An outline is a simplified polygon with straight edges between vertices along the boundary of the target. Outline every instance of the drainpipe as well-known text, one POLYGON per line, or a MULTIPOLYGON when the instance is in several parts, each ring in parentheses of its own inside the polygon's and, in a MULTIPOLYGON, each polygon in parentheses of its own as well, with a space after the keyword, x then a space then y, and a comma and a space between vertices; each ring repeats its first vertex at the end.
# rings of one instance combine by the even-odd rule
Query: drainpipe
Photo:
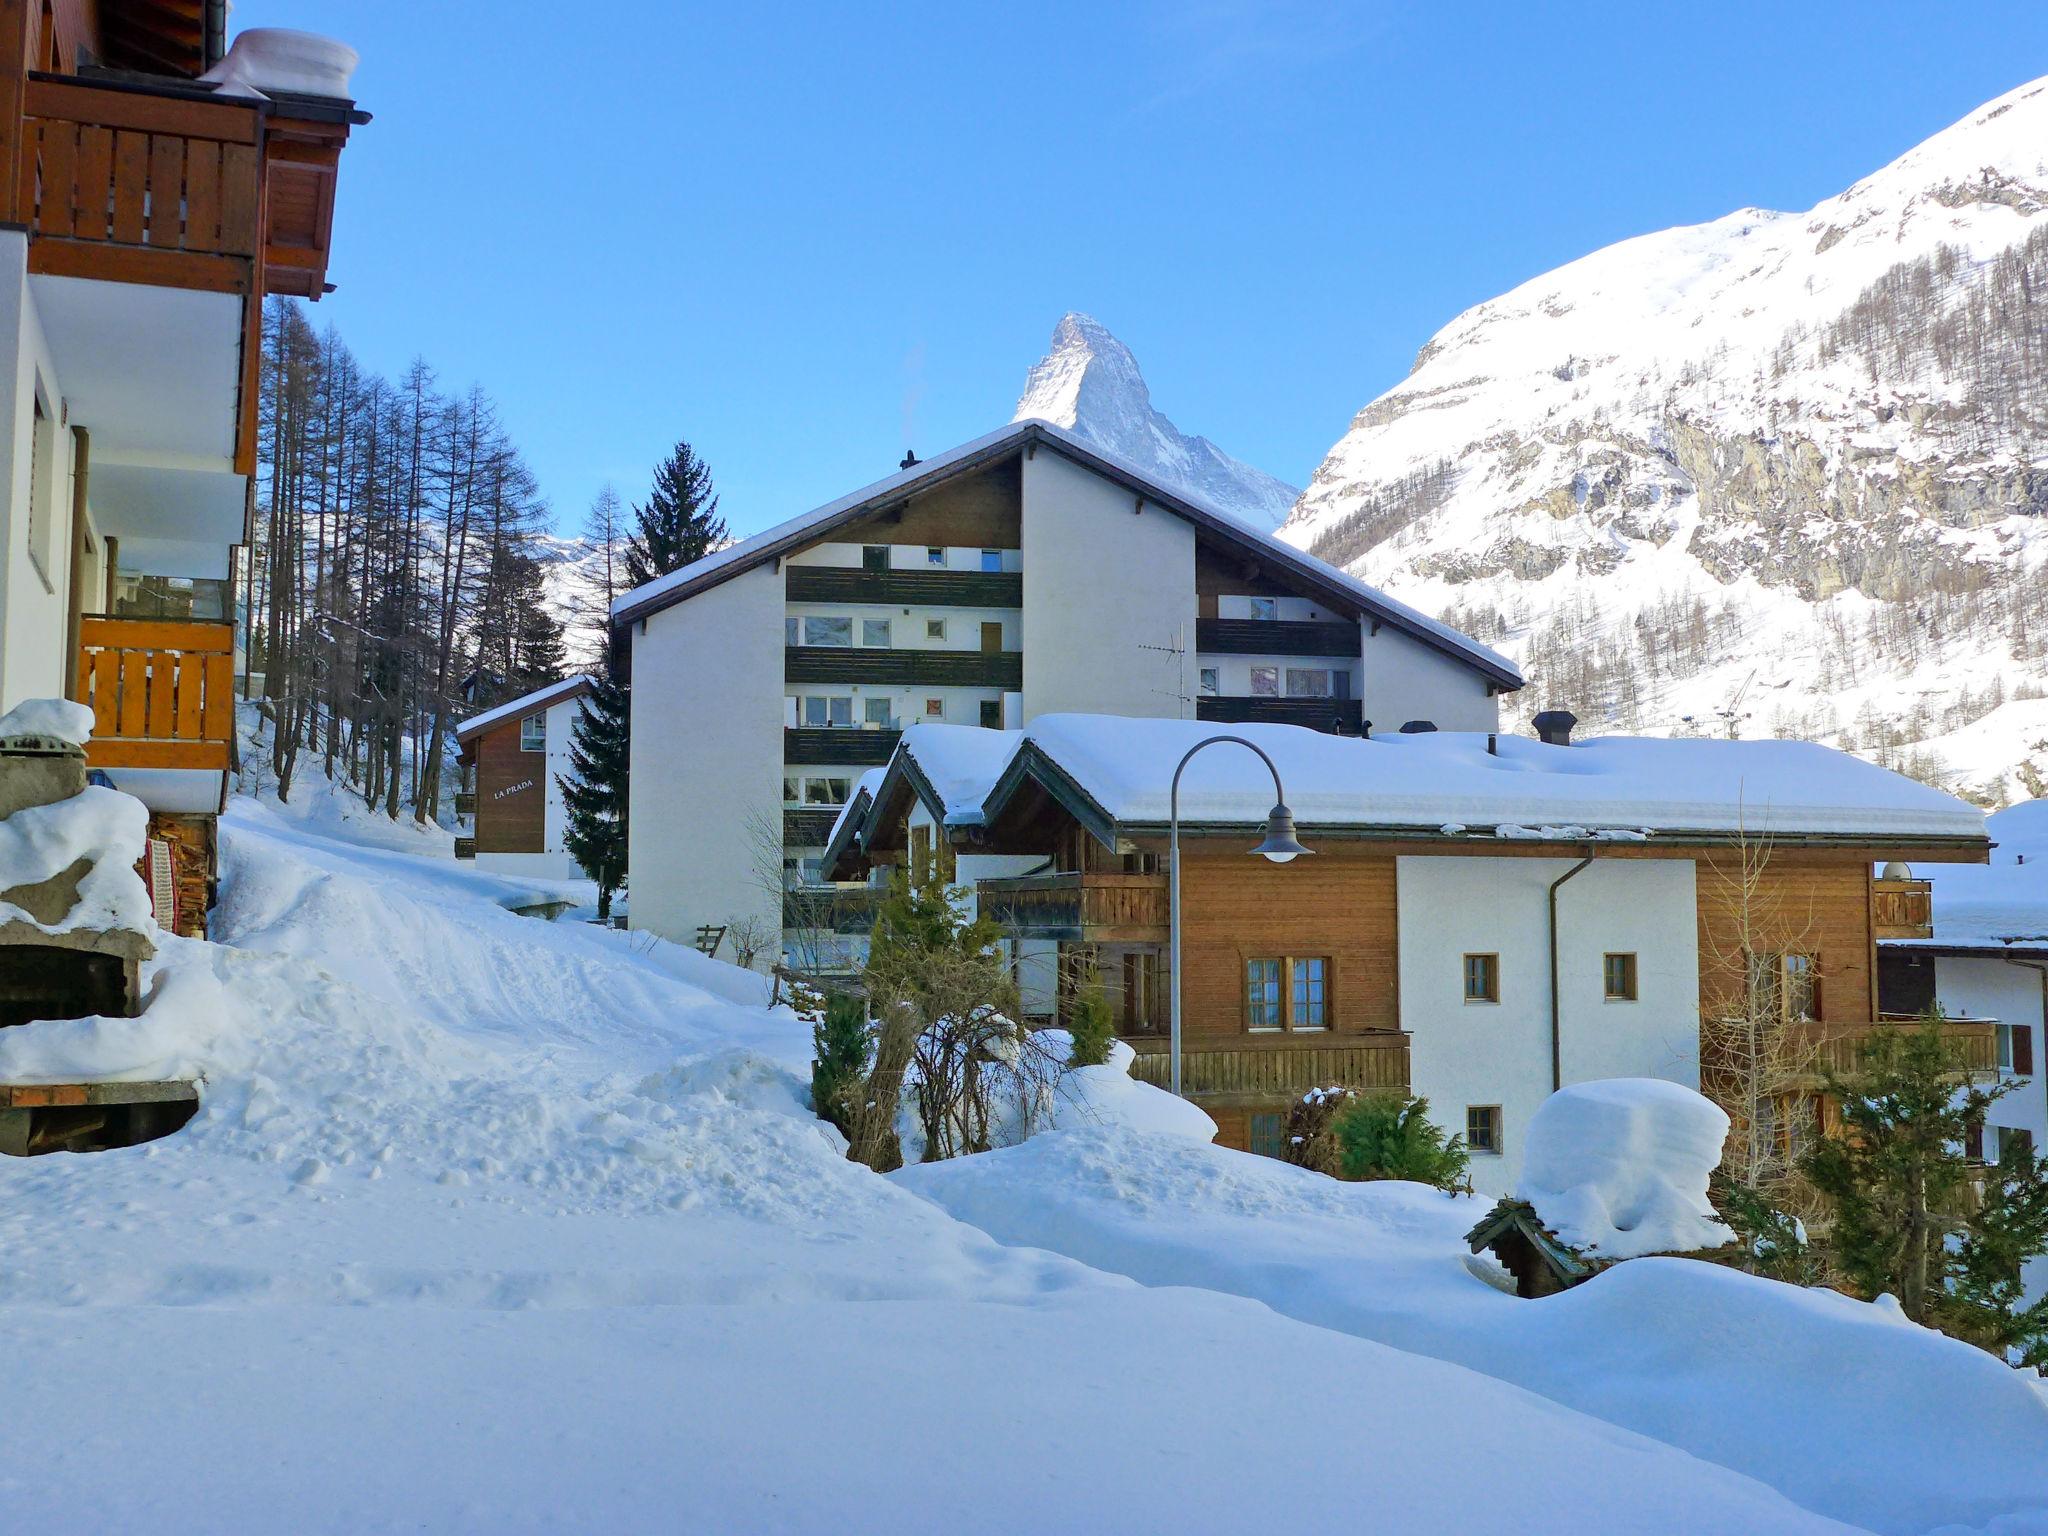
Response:
POLYGON ((1570 869, 1549 885, 1548 892, 1548 932, 1550 999, 1550 1034, 1553 1093, 1562 1088, 1561 1057, 1560 979, 1557 902, 1559 888, 1587 868, 1594 859, 1594 852, 1590 847, 1585 855, 1570 869))

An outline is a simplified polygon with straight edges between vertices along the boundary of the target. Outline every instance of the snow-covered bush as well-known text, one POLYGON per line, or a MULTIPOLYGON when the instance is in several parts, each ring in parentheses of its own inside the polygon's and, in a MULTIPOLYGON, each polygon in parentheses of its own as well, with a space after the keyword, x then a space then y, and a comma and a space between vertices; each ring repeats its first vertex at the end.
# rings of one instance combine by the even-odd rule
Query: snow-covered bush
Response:
POLYGON ((1717 1216, 1708 1198, 1709 1179, 1719 1160, 1730 1122, 1724 1111, 1694 1090, 1661 1079, 1623 1078, 1570 1085, 1551 1095, 1531 1118, 1524 1146, 1524 1167, 1517 1193, 1560 1238, 1584 1254, 1605 1260, 1715 1248, 1732 1241, 1734 1234, 1717 1216))

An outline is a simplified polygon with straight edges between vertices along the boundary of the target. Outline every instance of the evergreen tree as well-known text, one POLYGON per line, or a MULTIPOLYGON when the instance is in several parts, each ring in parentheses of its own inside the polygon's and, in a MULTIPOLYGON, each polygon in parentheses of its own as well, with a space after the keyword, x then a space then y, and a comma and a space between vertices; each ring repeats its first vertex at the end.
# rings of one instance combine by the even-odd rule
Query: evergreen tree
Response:
POLYGON ((853 1122, 851 1109, 867 1072, 872 1045, 865 1005, 858 997, 836 992, 828 998, 823 1017, 813 1026, 814 1056, 812 1071, 812 1100, 815 1113, 851 1136, 853 1122))
POLYGON ((633 528, 628 535, 625 556, 628 586, 638 586, 686 566, 714 551, 727 540, 727 527, 718 514, 718 503, 707 464, 697 457, 687 442, 679 441, 670 456, 655 469, 653 489, 646 503, 633 507, 633 528))
POLYGON ((1105 997, 1100 976, 1091 972, 1077 992, 1068 1025, 1070 1039, 1069 1066, 1077 1067, 1103 1065, 1108 1061, 1115 1034, 1111 1010, 1105 997))
POLYGON ((2048 1295, 2024 1306, 2022 1270, 2027 1260, 2048 1251, 2048 1162, 2026 1139, 2015 1138, 2005 1144, 1996 1163, 1987 1170, 1980 1201, 1955 1252, 1955 1276, 1944 1308, 1957 1324, 1950 1330, 2034 1368, 2048 1368, 2048 1295))
POLYGON ((570 775, 558 775, 566 809, 565 847, 598 888, 598 919, 609 920, 613 894, 626 884, 629 777, 629 696, 606 661, 594 675, 594 687, 583 698, 569 744, 570 775))
POLYGON ((1404 1180, 1428 1184, 1447 1191, 1470 1190, 1467 1174, 1468 1155, 1460 1137, 1446 1138, 1442 1130, 1428 1119, 1426 1098, 1403 1099, 1385 1094, 1360 1094, 1343 1105, 1331 1127, 1338 1147, 1340 1176, 1353 1180, 1404 1180))

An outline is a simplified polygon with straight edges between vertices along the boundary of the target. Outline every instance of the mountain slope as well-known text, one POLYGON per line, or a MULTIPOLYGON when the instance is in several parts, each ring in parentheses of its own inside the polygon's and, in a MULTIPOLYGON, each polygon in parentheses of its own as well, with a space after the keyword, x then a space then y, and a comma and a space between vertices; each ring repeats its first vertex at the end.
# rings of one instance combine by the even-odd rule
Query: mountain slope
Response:
POLYGON ((1261 529, 1272 529, 1284 519, 1300 494, 1296 489, 1225 454, 1205 437, 1183 435, 1151 402, 1149 391, 1131 351, 1096 320, 1081 313, 1067 313, 1056 326, 1048 353, 1031 369, 1012 420, 1043 419, 1071 430, 1169 484, 1180 486, 1217 508, 1261 529))
POLYGON ((1804 215, 1744 209, 1711 223, 1625 240, 1459 315, 1423 348, 1408 378, 1362 410, 1316 472, 1282 535, 1510 651, 1534 680, 1513 706, 1569 705, 1597 729, 1801 734, 1838 742, 1991 800, 2026 792, 2025 772, 2048 772, 2048 382, 2048 80, 2016 89, 1804 215))

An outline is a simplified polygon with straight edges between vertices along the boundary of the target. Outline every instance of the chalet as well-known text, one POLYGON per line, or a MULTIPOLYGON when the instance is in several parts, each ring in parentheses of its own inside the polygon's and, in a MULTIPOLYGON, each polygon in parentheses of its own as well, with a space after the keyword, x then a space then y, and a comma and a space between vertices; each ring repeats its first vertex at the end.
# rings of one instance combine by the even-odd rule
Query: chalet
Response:
POLYGON ((232 753, 238 550, 245 542, 257 456, 257 381, 263 300, 272 294, 317 300, 325 291, 338 158, 354 126, 368 120, 347 95, 353 51, 304 34, 252 31, 226 50, 224 0, 118 0, 56 5, 0 0, 0 258, 14 273, 1 287, 0 488, 7 534, 0 548, 0 710, 37 697, 68 697, 90 705, 96 722, 87 762, 152 809, 152 835, 175 859, 181 929, 201 931, 214 867, 214 818, 222 807, 232 753))
POLYGON ((569 748, 583 698, 594 686, 591 677, 580 675, 522 695, 469 718, 458 727, 459 761, 465 787, 457 795, 457 816, 469 822, 469 835, 458 839, 457 856, 474 857, 480 866, 547 879, 575 879, 582 873, 565 846, 566 812, 559 779, 570 772, 569 748))
MULTIPOLYGON (((1989 868, 1936 863, 1891 870, 1883 881, 1899 908, 1879 947, 1880 1002, 1887 1015, 1917 1017, 1936 1006, 1949 1019, 1993 1030, 1998 1074, 2012 1088, 1988 1110, 1982 1156, 1995 1160, 2012 1140, 2048 1148, 2048 964, 2048 800, 2036 800, 2002 810, 1986 821, 1994 846, 1989 868)), ((2048 1293, 2048 1258, 2036 1258, 2025 1267, 2029 1298, 2048 1293)))
POLYGON ((1426 719, 1448 729, 1488 730, 1498 722, 1498 696, 1523 682, 1505 658, 1343 573, 1170 488, 1048 423, 1025 420, 935 456, 620 597, 612 616, 633 671, 632 923, 675 939, 744 917, 771 929, 778 922, 775 868, 798 903, 820 895, 826 837, 864 770, 886 765, 904 728, 925 722, 1010 730, 1057 710, 1215 722, 1278 721, 1342 734, 1426 719))
MULTIPOLYGON (((1243 745, 1215 744, 1188 760, 1179 795, 1183 1085, 1236 1147, 1277 1153, 1286 1107, 1306 1088, 1330 1084, 1419 1092, 1472 1149, 1477 1187, 1495 1195, 1513 1190, 1522 1131, 1544 1098, 1565 1083, 1624 1076, 1661 1077, 1713 1093, 1715 1068, 1700 1026, 1763 1000, 1821 1055, 1842 1058, 1879 1022, 1874 984, 1879 922, 1873 858, 1982 859, 1988 846, 1979 813, 1950 797, 1824 747, 1800 743, 1606 738, 1574 743, 1553 721, 1551 742, 1476 731, 1338 737, 1280 724, 1231 726, 1271 760, 1307 855, 1279 864, 1252 857, 1276 798, 1273 772, 1243 745), (1773 900, 1736 910, 1746 859, 1773 900)), ((1006 931, 1027 1015, 1060 1018, 1081 975, 1100 979, 1144 1079, 1168 1084, 1174 900, 1168 837, 1175 766, 1219 730, 1207 722, 1047 714, 1016 732, 916 726, 831 831, 826 873, 878 885, 897 870, 940 870, 1006 931)), ((1957 1049, 1985 1068, 1994 1043, 1988 1025, 1954 1024, 1957 1049)), ((1786 1119, 1817 1113, 1800 1093, 1779 1109, 1786 1119)))

